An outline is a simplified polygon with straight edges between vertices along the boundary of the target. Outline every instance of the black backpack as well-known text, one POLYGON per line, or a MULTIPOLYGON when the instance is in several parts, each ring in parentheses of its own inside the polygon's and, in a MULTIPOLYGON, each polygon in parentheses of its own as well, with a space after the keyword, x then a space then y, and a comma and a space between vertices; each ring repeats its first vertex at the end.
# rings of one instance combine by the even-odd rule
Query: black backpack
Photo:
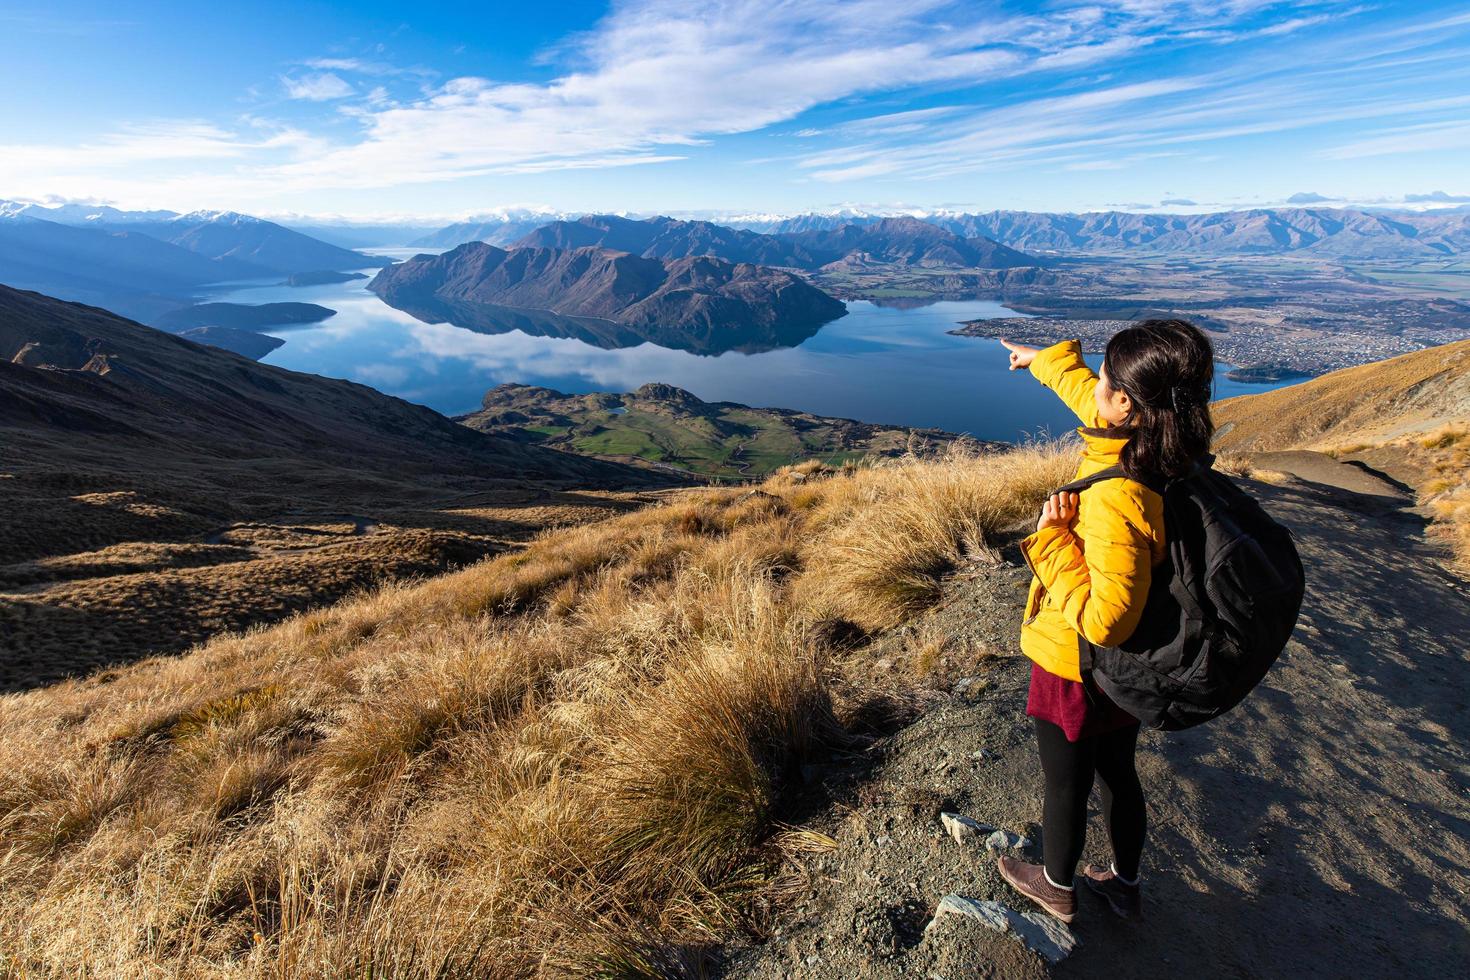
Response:
MULTIPOLYGON (((1120 706, 1153 729, 1178 730, 1208 721, 1239 703, 1276 661, 1295 627, 1304 593, 1304 571, 1290 532, 1226 476, 1212 469, 1213 456, 1206 455, 1188 475, 1162 481, 1144 481, 1164 497, 1166 558, 1155 567, 1140 624, 1127 640, 1115 647, 1096 647, 1079 634, 1081 674, 1120 706)), ((1068 484, 1059 490, 1081 492, 1096 482, 1124 475, 1116 465, 1068 484)))

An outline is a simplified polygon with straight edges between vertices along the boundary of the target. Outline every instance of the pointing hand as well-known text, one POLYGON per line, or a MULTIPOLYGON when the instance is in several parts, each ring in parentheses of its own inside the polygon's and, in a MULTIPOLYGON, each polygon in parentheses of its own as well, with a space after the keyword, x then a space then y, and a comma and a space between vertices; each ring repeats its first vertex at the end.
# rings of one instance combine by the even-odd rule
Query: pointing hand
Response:
POLYGON ((1038 352, 1037 348, 1010 342, 1001 337, 1000 342, 1010 351, 1009 360, 1010 370, 1027 369, 1038 352))

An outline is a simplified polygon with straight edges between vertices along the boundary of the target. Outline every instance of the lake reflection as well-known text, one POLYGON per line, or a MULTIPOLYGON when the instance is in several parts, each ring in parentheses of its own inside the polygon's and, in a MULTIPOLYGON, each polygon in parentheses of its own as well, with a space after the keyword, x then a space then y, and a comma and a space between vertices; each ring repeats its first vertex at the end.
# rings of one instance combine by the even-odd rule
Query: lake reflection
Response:
MULTIPOLYGON (((608 350, 573 338, 536 336, 517 330, 491 335, 446 323, 427 323, 385 304, 358 281, 298 289, 268 284, 239 284, 210 299, 244 303, 291 301, 319 303, 338 312, 322 323, 265 330, 287 342, 263 360, 287 368, 356 381, 452 415, 476 410, 486 390, 506 381, 540 385, 571 393, 632 390, 652 380, 677 385, 708 401, 733 401, 761 407, 781 407, 881 423, 936 427, 989 439, 1014 440, 1028 433, 1068 431, 1078 423, 1051 394, 1023 372, 1009 372, 1005 350, 997 341, 948 335, 963 320, 1018 315, 994 301, 942 302, 913 309, 883 308, 867 302, 848 302, 849 314, 827 324, 797 346, 751 354, 733 352, 708 356, 647 344, 608 350)), ((1274 385, 1246 385, 1225 381, 1222 366, 1216 397, 1265 390, 1274 385)))
POLYGON ((622 323, 608 318, 568 315, 495 304, 431 299, 401 299, 395 296, 384 301, 426 323, 447 323, 482 334, 498 335, 517 331, 528 335, 574 339, 607 350, 649 344, 706 355, 715 355, 728 352, 755 353, 798 345, 816 333, 823 324, 752 325, 736 331, 695 323, 684 328, 622 323))

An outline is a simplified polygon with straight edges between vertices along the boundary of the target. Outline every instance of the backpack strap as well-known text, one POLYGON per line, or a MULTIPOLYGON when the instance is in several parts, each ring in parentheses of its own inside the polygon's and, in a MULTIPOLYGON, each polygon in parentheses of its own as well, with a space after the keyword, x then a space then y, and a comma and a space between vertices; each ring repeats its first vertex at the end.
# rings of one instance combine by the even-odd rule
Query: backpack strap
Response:
MULTIPOLYGON (((1052 492, 1080 492, 1096 483, 1115 478, 1128 478, 1120 464, 1114 465, 1077 479, 1052 492)), ((1149 476, 1137 481, 1162 496, 1170 481, 1163 477, 1149 476)), ((1212 455, 1204 461, 1196 461, 1194 472, 1199 472, 1208 467, 1213 460, 1212 455)))
POLYGON ((1072 481, 1056 489, 1053 493, 1068 492, 1080 492, 1096 483, 1109 479, 1122 477, 1125 475, 1120 465, 1115 465, 1072 481))

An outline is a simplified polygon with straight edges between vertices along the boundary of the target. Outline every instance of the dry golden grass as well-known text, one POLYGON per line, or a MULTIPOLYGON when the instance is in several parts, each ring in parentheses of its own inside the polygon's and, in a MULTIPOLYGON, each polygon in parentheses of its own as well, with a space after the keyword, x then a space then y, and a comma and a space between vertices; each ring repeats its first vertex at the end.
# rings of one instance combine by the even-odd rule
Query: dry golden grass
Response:
POLYGON ((416 585, 391 585, 267 629, 219 638, 183 657, 154 659, 101 678, 0 698, 0 970, 27 976, 392 977, 659 976, 698 971, 705 948, 740 931, 761 933, 784 853, 831 845, 780 825, 783 795, 802 762, 845 740, 844 727, 866 709, 831 658, 834 617, 876 630, 933 599, 945 572, 987 551, 997 532, 1033 514, 1044 493, 1071 475, 1073 454, 1041 445, 1002 455, 780 472, 756 490, 699 490, 599 524, 545 533, 526 548, 416 585))
POLYGON ((1233 449, 1322 449, 1339 444, 1376 445, 1399 438, 1420 436, 1430 429, 1470 415, 1470 340, 1464 340, 1330 373, 1302 383, 1267 392, 1234 397, 1213 403, 1210 410, 1220 431, 1216 445, 1233 449))
POLYGON ((241 549, 222 545, 198 545, 190 548, 149 545, 116 546, 64 564, 62 558, 29 563, 21 568, 47 563, 48 570, 69 572, 73 578, 21 587, 0 586, 0 690, 27 688, 48 680, 138 658, 138 651, 175 652, 219 633, 265 619, 275 620, 394 578, 430 574, 475 560, 498 547, 489 542, 463 534, 414 530, 341 541, 308 551, 261 554, 249 551, 231 561, 226 555, 241 549), (119 574, 114 569, 139 550, 177 565, 119 574), (89 566, 97 570, 96 577, 81 577, 89 566))
POLYGON ((1216 456, 1213 468, 1226 474, 1279 485, 1291 479, 1290 475, 1277 470, 1260 467, 1249 458, 1248 454, 1232 451, 1220 451, 1216 456))
POLYGON ((1317 450, 1337 457, 1378 454, 1373 464, 1399 470, 1394 474, 1415 487, 1421 504, 1436 518, 1431 529, 1449 542, 1457 567, 1470 574, 1470 491, 1465 485, 1470 462, 1470 340, 1463 340, 1328 374, 1303 383, 1260 394, 1239 396, 1214 403, 1210 408, 1221 433, 1215 444, 1228 450, 1317 450))
POLYGON ((1436 518, 1432 529, 1447 541, 1454 555, 1454 561, 1461 572, 1470 575, 1470 425, 1452 424, 1418 438, 1418 449, 1428 457, 1430 475, 1418 489, 1420 500, 1436 518))

